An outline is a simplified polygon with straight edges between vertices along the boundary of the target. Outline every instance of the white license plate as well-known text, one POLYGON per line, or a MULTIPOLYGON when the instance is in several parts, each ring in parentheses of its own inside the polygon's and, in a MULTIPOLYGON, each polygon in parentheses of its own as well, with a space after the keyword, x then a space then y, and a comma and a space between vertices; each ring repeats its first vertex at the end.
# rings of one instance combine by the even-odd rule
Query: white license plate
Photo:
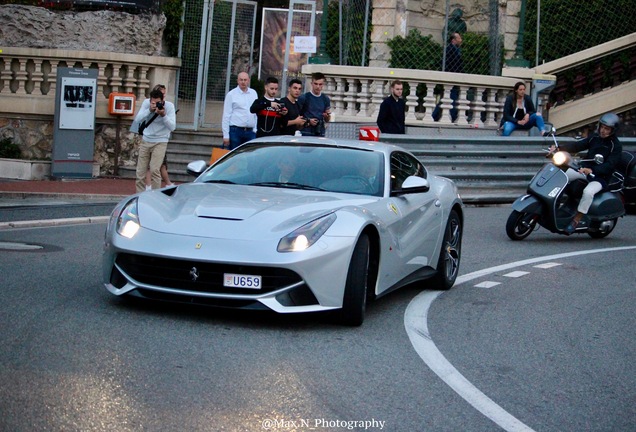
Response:
POLYGON ((224 274, 224 286, 227 287, 241 288, 256 289, 261 289, 262 277, 257 275, 228 274, 224 274))

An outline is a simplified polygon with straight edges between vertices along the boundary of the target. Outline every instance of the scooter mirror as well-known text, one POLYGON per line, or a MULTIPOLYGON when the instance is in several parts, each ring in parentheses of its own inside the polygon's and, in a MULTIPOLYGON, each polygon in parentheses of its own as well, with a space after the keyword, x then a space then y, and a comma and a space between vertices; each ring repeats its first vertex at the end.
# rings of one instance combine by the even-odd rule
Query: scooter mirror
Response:
POLYGON ((597 164, 602 164, 604 161, 604 156, 600 154, 596 154, 594 157, 594 162, 597 164))

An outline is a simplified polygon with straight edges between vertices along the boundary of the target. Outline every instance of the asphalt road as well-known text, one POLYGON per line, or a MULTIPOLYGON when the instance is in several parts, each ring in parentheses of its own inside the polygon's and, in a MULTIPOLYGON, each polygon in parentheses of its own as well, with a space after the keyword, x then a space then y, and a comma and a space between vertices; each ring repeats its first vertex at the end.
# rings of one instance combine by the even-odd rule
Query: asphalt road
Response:
MULTIPOLYGON (((139 431, 378 430, 401 431, 483 431, 504 430, 571 431, 632 430, 636 422, 635 311, 636 216, 625 216, 607 239, 594 240, 585 235, 563 237, 539 230, 522 242, 510 242, 503 231, 509 208, 468 208, 460 277, 454 289, 442 294, 411 285, 370 305, 365 323, 359 328, 340 327, 321 315, 277 315, 266 313, 224 311, 129 302, 110 296, 101 284, 101 246, 105 224, 80 225, 0 231, 0 241, 43 246, 32 250, 1 250, 0 329, 0 430, 23 431, 139 431)), ((68 217, 78 217, 70 207, 68 217)))

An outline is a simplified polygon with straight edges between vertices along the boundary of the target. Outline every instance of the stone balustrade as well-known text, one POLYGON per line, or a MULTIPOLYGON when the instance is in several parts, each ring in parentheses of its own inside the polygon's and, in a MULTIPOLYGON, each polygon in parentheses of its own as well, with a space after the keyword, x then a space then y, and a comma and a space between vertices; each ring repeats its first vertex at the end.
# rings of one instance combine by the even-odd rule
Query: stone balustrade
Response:
POLYGON ((111 92, 134 93, 139 105, 147 95, 150 87, 160 83, 168 85, 168 99, 174 100, 174 95, 176 75, 182 60, 175 58, 103 52, 22 48, 8 48, 0 50, 0 114, 48 116, 53 116, 57 77, 57 69, 61 67, 91 68, 98 69, 96 111, 97 120, 111 117, 108 113, 108 97, 111 92))
MULTIPOLYGON (((405 123, 410 126, 444 126, 455 125, 497 129, 501 119, 505 98, 511 91, 519 77, 504 77, 451 73, 437 71, 325 65, 312 64, 303 66, 302 72, 308 77, 314 72, 323 72, 327 77, 324 89, 325 93, 331 97, 333 111, 336 122, 366 123, 375 123, 381 102, 390 92, 390 83, 396 79, 400 80, 411 90, 405 98, 407 110, 405 123), (455 122, 452 121, 450 111, 453 107, 450 92, 453 87, 457 87, 459 95, 456 108, 458 112, 455 122), (432 112, 440 102, 441 118, 437 122, 433 120, 432 112)), ((310 88, 308 83, 305 88, 310 88)))

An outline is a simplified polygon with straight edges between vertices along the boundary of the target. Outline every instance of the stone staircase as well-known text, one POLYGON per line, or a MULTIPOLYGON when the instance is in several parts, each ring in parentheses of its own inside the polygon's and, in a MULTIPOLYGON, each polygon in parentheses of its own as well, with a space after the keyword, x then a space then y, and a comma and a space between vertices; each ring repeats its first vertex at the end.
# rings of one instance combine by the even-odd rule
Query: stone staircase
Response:
MULTIPOLYGON (((465 203, 486 204, 511 203, 518 197, 524 194, 531 179, 548 160, 544 157, 553 139, 520 135, 509 137, 494 136, 456 137, 419 137, 392 135, 384 135, 381 141, 394 143, 410 151, 426 166, 430 173, 453 179, 465 203)), ((620 138, 624 150, 636 151, 636 141, 632 138, 620 138)), ((559 143, 572 142, 574 138, 557 137, 559 143)))
POLYGON ((452 179, 456 184, 464 201, 468 203, 480 203, 487 204, 511 202, 526 191, 527 186, 534 175, 546 162, 545 151, 549 146, 549 142, 540 137, 491 137, 455 138, 438 138, 434 141, 409 139, 396 143, 412 152, 427 168, 430 173, 452 179))
MULTIPOLYGON (((499 204, 510 203, 526 192, 527 186, 532 178, 547 161, 544 156, 553 139, 514 133, 509 137, 497 136, 493 130, 483 134, 473 132, 471 135, 427 135, 423 133, 411 135, 384 135, 380 138, 383 142, 396 144, 410 151, 426 166, 430 173, 452 179, 456 184, 465 203, 476 204, 499 204)), ((193 160, 209 160, 213 147, 222 147, 222 135, 220 130, 189 131, 179 130, 174 132, 168 147, 168 163, 171 180, 178 182, 188 182, 194 179, 186 174, 186 165, 193 160)), ((624 150, 636 151, 636 138, 621 138, 624 150)), ((120 175, 125 178, 135 178, 135 169, 120 167, 120 175)), ((557 137, 560 143, 574 141, 571 137, 557 137)))
MULTIPOLYGON (((194 178, 186 174, 186 168, 188 163, 195 160, 201 160, 209 161, 211 153, 213 147, 222 147, 222 134, 220 129, 209 129, 196 131, 186 130, 177 130, 172 133, 172 137, 168 145, 167 150, 168 170, 170 178, 173 182, 189 182, 194 178)), ((135 178, 135 166, 131 167, 119 167, 119 173, 122 178, 135 178)))

